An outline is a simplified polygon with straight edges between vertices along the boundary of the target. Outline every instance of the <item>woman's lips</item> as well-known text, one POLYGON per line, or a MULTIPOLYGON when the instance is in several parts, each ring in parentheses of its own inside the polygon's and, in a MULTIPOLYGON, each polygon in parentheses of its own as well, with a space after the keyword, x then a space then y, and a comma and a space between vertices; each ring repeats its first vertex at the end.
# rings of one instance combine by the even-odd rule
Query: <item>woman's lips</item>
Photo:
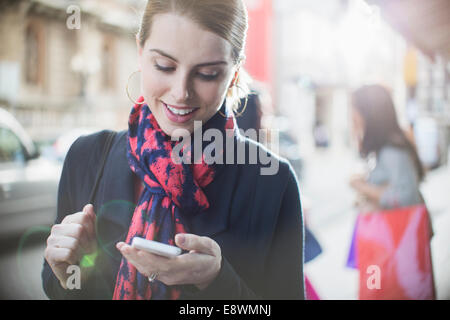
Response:
MULTIPOLYGON (((190 120, 195 114, 195 113, 200 109, 195 107, 193 111, 189 113, 184 115, 178 114, 176 114, 169 109, 167 104, 163 102, 165 114, 170 121, 177 123, 184 123, 190 120)), ((170 106, 170 107, 179 110, 193 109, 192 108, 188 107, 178 107, 170 106)))

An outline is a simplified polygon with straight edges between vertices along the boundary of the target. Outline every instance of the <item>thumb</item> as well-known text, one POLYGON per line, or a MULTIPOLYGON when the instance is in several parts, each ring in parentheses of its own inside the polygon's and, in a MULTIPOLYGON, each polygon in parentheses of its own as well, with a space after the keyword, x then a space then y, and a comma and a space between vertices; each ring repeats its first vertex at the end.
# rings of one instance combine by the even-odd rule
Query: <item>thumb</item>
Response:
POLYGON ((95 238, 95 233, 96 219, 96 215, 94 211, 94 208, 92 204, 88 204, 84 206, 83 210, 84 214, 88 217, 88 221, 87 226, 89 234, 92 237, 90 238, 95 238))
POLYGON ((90 219, 95 221, 96 217, 93 205, 92 204, 88 204, 84 206, 83 211, 90 219))
POLYGON ((175 237, 175 241, 176 245, 185 250, 190 251, 194 251, 211 255, 216 256, 218 251, 216 247, 218 247, 217 243, 211 239, 207 237, 201 237, 193 234, 189 234, 185 233, 186 234, 177 234, 175 237))

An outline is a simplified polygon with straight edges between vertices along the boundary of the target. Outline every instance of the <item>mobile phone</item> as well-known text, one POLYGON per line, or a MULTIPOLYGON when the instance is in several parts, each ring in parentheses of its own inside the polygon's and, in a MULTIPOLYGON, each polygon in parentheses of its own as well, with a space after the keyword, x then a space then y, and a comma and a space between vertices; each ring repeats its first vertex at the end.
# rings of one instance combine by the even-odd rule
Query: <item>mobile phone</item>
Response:
POLYGON ((138 249, 146 251, 155 254, 166 257, 174 257, 179 255, 183 252, 181 249, 175 246, 170 245, 155 241, 146 239, 139 237, 134 237, 132 241, 132 246, 138 249))

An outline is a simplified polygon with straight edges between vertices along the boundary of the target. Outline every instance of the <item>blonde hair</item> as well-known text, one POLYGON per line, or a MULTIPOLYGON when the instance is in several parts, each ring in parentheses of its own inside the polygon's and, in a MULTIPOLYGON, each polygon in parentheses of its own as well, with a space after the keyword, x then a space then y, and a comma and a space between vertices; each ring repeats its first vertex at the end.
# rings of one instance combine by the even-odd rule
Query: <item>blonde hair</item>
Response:
MULTIPOLYGON (((207 30, 216 34, 229 42, 232 47, 232 57, 235 65, 239 65, 246 59, 244 54, 248 24, 248 19, 246 7, 242 0, 148 0, 146 7, 143 14, 138 37, 140 46, 143 48, 151 33, 152 24, 155 14, 174 13, 189 17, 195 22, 207 30)), ((233 87, 228 91, 227 98, 227 106, 236 109, 239 107, 239 101, 248 95, 249 91, 250 76, 240 66, 239 76, 233 87)))

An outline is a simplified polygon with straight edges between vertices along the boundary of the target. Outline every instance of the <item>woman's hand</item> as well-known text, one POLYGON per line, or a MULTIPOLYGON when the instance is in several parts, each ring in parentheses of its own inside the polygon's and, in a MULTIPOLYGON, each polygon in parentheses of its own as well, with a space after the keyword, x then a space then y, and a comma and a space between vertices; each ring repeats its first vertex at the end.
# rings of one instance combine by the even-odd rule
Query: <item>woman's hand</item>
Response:
POLYGON ((350 180, 350 186, 358 193, 357 198, 355 202, 355 206, 361 211, 369 212, 380 209, 380 200, 388 185, 375 185, 368 182, 366 180, 362 175, 353 175, 350 180))
POLYGON ((177 246, 190 252, 171 258, 167 258, 137 249, 123 242, 119 242, 116 246, 121 253, 130 263, 136 267, 139 272, 147 277, 155 273, 158 280, 169 286, 175 285, 190 284, 194 285, 201 290, 207 287, 217 276, 220 270, 221 262, 221 250, 218 244, 210 238, 198 236, 193 234, 177 234, 175 238, 175 242, 177 246))
MULTIPOLYGON (((45 250, 45 258, 56 276, 60 282, 61 286, 66 289, 66 283, 69 276, 66 269, 71 265, 79 265, 80 261, 85 254, 89 254, 95 252, 97 247, 96 243, 95 230, 96 215, 95 215, 92 204, 88 204, 83 208, 83 212, 79 212, 66 216, 60 224, 53 225, 50 235, 47 240, 47 246, 45 250)), ((87 272, 82 272, 82 282, 84 279, 87 272)))
POLYGON ((359 214, 367 214, 379 210, 379 206, 371 201, 365 197, 361 195, 359 195, 356 199, 354 203, 354 207, 358 210, 359 214))
POLYGON ((350 179, 350 185, 355 191, 360 192, 363 187, 366 183, 366 179, 364 175, 358 174, 354 174, 350 179))

